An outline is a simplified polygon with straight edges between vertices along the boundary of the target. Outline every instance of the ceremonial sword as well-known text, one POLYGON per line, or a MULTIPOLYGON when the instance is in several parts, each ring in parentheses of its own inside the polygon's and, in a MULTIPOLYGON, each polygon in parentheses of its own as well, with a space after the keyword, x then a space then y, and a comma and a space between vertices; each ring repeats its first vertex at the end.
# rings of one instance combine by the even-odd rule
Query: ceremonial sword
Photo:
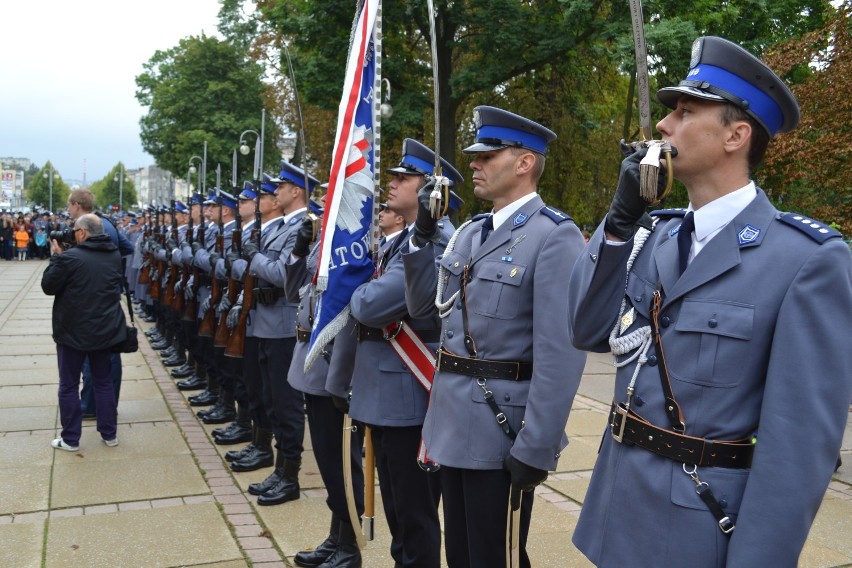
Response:
POLYGON ((654 140, 651 125, 649 75, 647 61, 647 48, 645 40, 643 14, 641 0, 629 0, 633 33, 640 132, 642 137, 641 141, 632 143, 635 149, 642 147, 648 147, 648 152, 640 163, 640 193, 645 200, 652 204, 659 203, 671 190, 673 179, 671 145, 664 141, 654 140), (661 162, 660 157, 661 153, 664 157, 666 172, 666 185, 661 195, 657 195, 658 187, 657 183, 661 162))
POLYGON ((433 173, 434 185, 430 198, 430 210, 434 219, 438 220, 447 214, 449 207, 449 179, 443 175, 440 154, 440 119, 439 74, 437 48, 436 15, 433 0, 427 0, 427 4, 430 29, 434 101, 435 138, 434 143, 435 164, 433 173))

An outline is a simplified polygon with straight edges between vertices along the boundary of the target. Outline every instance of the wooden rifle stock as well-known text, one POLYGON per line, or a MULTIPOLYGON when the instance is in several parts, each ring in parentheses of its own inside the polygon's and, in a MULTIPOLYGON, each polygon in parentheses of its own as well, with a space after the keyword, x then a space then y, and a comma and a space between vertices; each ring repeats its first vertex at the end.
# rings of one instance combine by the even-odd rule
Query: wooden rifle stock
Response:
POLYGON ((225 351, 225 356, 242 358, 243 357, 248 315, 254 302, 253 294, 254 292, 254 278, 247 269, 244 277, 243 294, 243 302, 239 320, 237 325, 232 332, 227 344, 225 351))
POLYGON ((188 277, 189 271, 185 266, 178 269, 175 265, 174 269, 175 271, 174 283, 172 289, 174 300, 172 306, 179 313, 183 313, 185 306, 185 299, 184 292, 188 277), (179 283, 181 283, 180 292, 176 293, 173 288, 179 283))
MULTIPOLYGON (((219 281, 215 276, 215 270, 211 268, 211 287, 210 306, 203 318, 199 326, 198 335, 204 337, 214 337, 216 330, 216 307, 221 300, 222 292, 222 288, 219 281)), ((216 236, 217 241, 216 250, 221 252, 224 251, 224 236, 220 233, 216 236)))
MULTIPOLYGON (((228 312, 226 309, 220 316, 216 331, 214 338, 214 347, 227 347, 228 342, 232 331, 227 326, 227 320, 228 312)), ((229 270, 227 287, 228 293, 228 303, 232 306, 236 303, 240 289, 240 284, 238 280, 233 277, 229 270)), ((237 229, 232 232, 232 243, 239 243, 238 239, 242 239, 242 231, 237 229)), ((232 247, 236 246, 232 244, 232 247)))

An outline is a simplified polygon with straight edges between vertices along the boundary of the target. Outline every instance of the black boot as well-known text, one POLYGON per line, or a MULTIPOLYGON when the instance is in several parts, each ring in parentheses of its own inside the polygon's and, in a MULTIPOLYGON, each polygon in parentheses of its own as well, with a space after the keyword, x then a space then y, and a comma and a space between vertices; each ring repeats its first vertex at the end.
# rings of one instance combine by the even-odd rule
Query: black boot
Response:
POLYGON ((202 422, 206 424, 226 424, 236 419, 236 410, 234 409, 233 402, 229 404, 221 400, 222 398, 220 394, 220 402, 214 407, 212 411, 201 416, 202 422))
POLYGON ((207 387, 207 380, 196 375, 194 375, 186 379, 177 382, 176 385, 179 390, 184 391, 201 390, 207 387))
POLYGON ((175 369, 171 370, 170 375, 174 378, 178 379, 190 377, 194 372, 194 367, 188 363, 185 363, 184 365, 175 369))
POLYGON ((249 441, 253 439, 253 435, 251 419, 248 410, 241 405, 238 405, 236 420, 228 427, 218 434, 213 429, 214 442, 219 445, 230 445, 249 441))
POLYGON ((349 521, 341 521, 339 532, 339 543, 335 552, 318 568, 361 568, 362 564, 361 555, 357 542, 353 526, 349 521))
POLYGON ((284 459, 280 481, 258 497, 257 505, 266 506, 280 504, 300 498, 300 489, 298 477, 298 473, 301 465, 301 460, 294 460, 284 459))
MULTIPOLYGON (((207 377, 207 395, 198 397, 196 401, 189 400, 191 406, 199 406, 215 404, 219 402, 219 387, 218 378, 214 372, 208 370, 207 377)), ((200 417, 198 418, 203 418, 206 413, 212 412, 213 408, 206 411, 202 411, 196 414, 200 417)))
POLYGON ((250 452, 254 451, 255 445, 259 430, 256 425, 253 425, 251 442, 246 446, 239 450, 230 450, 224 454, 224 459, 229 462, 237 461, 246 456, 250 452))
MULTIPOLYGON (((235 472, 243 472, 252 471, 273 465, 275 461, 271 443, 272 435, 271 431, 265 430, 259 428, 254 445, 253 451, 242 458, 231 463, 231 469, 235 472)), ((251 484, 248 491, 251 493, 251 484)))
POLYGON ((294 563, 298 566, 306 568, 315 568, 325 562, 336 550, 338 546, 340 523, 336 517, 332 515, 328 537, 318 546, 312 550, 301 551, 296 554, 294 558, 294 563))

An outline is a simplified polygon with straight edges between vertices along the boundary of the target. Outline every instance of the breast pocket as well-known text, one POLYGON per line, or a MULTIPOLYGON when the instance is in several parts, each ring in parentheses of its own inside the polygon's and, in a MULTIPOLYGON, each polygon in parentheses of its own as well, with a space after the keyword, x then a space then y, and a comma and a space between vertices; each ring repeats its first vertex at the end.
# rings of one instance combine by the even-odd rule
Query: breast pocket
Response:
MULTIPOLYGON (((736 386, 741 380, 742 358, 747 356, 747 342, 752 338, 755 306, 719 300, 697 299, 685 299, 682 305, 675 326, 678 333, 676 346, 668 363, 674 377, 681 380, 707 386, 736 386)), ((664 336, 663 345, 667 344, 664 336)))
POLYGON ((475 292, 470 294, 467 300, 474 311, 478 314, 501 319, 511 319, 517 315, 519 306, 522 301, 522 285, 527 266, 493 260, 484 260, 479 265, 474 276, 475 292))

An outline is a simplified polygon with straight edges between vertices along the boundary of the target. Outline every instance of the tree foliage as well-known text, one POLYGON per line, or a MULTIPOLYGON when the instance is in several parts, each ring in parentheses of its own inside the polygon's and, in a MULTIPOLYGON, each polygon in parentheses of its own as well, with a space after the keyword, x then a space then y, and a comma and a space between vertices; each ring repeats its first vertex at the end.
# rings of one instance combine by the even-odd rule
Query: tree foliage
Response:
POLYGON ((130 177, 126 173, 126 167, 121 163, 115 165, 105 177, 92 183, 90 188, 95 198, 95 205, 103 210, 108 210, 110 207, 117 206, 125 210, 129 209, 137 204, 138 200, 135 185, 130 177), (125 175, 123 182, 120 178, 122 171, 125 175))
MULTIPOLYGON (((177 47, 164 51, 158 51, 144 66, 144 72, 136 77, 137 99, 149 111, 140 121, 143 149, 155 158, 157 165, 180 176, 187 172, 191 156, 203 157, 204 142, 207 142, 206 183, 208 188, 214 187, 217 164, 222 166, 222 185, 230 185, 233 150, 239 146, 239 136, 246 130, 261 131, 261 113, 264 103, 263 67, 249 58, 245 46, 203 36, 182 39, 177 47)), ((265 122, 264 163, 275 171, 281 154, 276 145, 279 130, 273 119, 265 122)), ((254 161, 254 151, 245 156, 238 154, 238 181, 251 178, 254 161)), ((248 134, 245 140, 250 148, 254 147, 255 136, 248 134)))
POLYGON ((51 201, 51 186, 49 177, 51 168, 54 174, 52 186, 52 202, 54 211, 64 209, 70 190, 69 186, 63 181, 61 176, 57 170, 48 161, 42 168, 37 170, 32 176, 29 181, 26 192, 28 200, 34 204, 49 208, 51 201))
POLYGON ((852 233, 852 170, 849 166, 852 155, 852 99, 848 94, 852 88, 852 18, 852 0, 843 0, 834 15, 823 28, 774 46, 767 53, 766 62, 791 80, 791 88, 801 107, 801 120, 796 130, 779 136, 770 146, 763 169, 758 172, 770 196, 780 207, 804 213, 835 225, 848 236, 852 233))

